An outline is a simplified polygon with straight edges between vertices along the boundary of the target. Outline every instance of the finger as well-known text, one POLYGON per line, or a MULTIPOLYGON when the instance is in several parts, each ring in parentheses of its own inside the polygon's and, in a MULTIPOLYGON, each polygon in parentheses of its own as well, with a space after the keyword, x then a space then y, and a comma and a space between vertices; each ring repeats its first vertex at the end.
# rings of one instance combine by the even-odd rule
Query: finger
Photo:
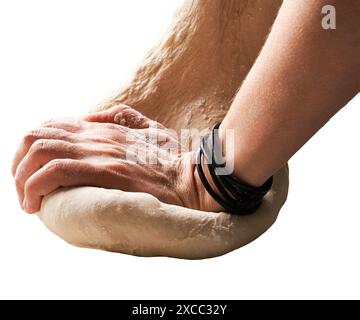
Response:
POLYGON ((112 123, 135 129, 143 129, 151 127, 156 127, 160 129, 165 128, 164 126, 157 122, 150 119, 131 107, 124 105, 119 105, 121 106, 116 106, 104 111, 88 115, 83 118, 84 120, 92 122, 103 122, 112 123))
POLYGON ((27 180, 24 188, 25 196, 23 206, 24 210, 30 213, 34 213, 40 210, 40 207, 43 196, 47 195, 59 188, 78 185, 89 185, 93 176, 92 171, 95 171, 90 164, 81 161, 65 159, 57 159, 48 163, 27 180))
POLYGON ((82 129, 86 124, 86 122, 78 119, 70 118, 64 118, 62 119, 56 119, 45 122, 42 126, 42 127, 47 128, 53 128, 65 130, 72 133, 76 133, 82 129))
MULTIPOLYGON (((113 188, 112 182, 113 184, 114 173, 109 171, 105 171, 99 166, 93 163, 76 160, 63 159, 61 160, 54 160, 48 163, 27 180, 24 190, 25 192, 25 197, 23 206, 25 211, 29 213, 34 213, 39 211, 43 197, 61 187, 85 186, 96 186, 108 188, 113 188)), ((122 177, 119 172, 119 166, 117 166, 117 173, 120 175, 116 177, 117 182, 122 177)), ((125 185, 129 183, 125 178, 123 184, 125 185)))
POLYGON ((115 117, 115 121, 120 123, 119 124, 130 128, 139 129, 144 129, 152 127, 153 128, 164 129, 165 127, 159 123, 155 121, 150 119, 139 112, 133 109, 127 109, 122 112, 117 114, 115 117))
POLYGON ((48 128, 42 128, 40 129, 34 130, 25 135, 21 144, 14 157, 11 171, 13 176, 15 177, 17 168, 19 164, 28 152, 34 142, 40 139, 62 140, 64 141, 71 142, 73 141, 72 134, 67 131, 62 129, 48 128))
POLYGON ((26 181, 38 170, 49 162, 55 159, 80 159, 83 153, 82 147, 73 144, 68 142, 57 140, 50 140, 42 139, 36 141, 31 147, 26 155, 20 163, 16 172, 15 178, 15 182, 20 204, 22 205, 24 198, 24 186, 26 181))
POLYGON ((117 122, 115 122, 115 116, 125 110, 130 108, 129 106, 122 104, 118 105, 102 111, 96 112, 83 116, 82 120, 90 122, 109 123, 120 124, 117 122))

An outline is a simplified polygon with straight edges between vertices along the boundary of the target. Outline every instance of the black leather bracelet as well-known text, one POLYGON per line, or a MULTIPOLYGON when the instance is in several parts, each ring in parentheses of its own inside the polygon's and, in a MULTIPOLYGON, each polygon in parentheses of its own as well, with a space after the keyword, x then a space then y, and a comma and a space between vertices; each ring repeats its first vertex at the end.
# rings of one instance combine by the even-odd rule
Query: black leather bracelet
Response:
POLYGON ((248 215, 257 210, 260 206, 266 193, 270 190, 273 182, 273 177, 269 178, 261 187, 255 187, 242 182, 237 179, 230 174, 224 174, 220 175, 216 174, 216 169, 224 169, 226 164, 225 162, 219 164, 219 152, 221 155, 221 148, 218 147, 220 143, 217 132, 220 125, 220 122, 212 129, 211 133, 205 136, 201 140, 201 144, 196 156, 196 168, 201 181, 204 187, 214 200, 220 204, 227 212, 240 215, 248 215), (202 167, 202 157, 207 165, 212 181, 216 188, 219 194, 213 189, 207 179, 202 167))

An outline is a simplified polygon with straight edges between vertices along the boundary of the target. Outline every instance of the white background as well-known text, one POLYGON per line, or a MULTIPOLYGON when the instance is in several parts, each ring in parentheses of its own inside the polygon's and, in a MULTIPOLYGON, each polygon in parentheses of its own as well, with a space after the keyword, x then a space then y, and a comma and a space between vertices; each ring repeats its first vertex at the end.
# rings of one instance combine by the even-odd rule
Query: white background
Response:
POLYGON ((23 213, 18 205, 12 179, 9 172, 12 157, 23 134, 49 118, 78 115, 97 104, 130 77, 131 71, 168 26, 173 11, 180 0, 74 1, 38 1, 0 1, 0 202, 0 298, 75 298, 160 299, 184 298, 188 299, 317 298, 360 298, 360 207, 359 203, 360 191, 360 154, 359 145, 360 97, 358 96, 305 146, 291 161, 291 184, 289 198, 276 223, 266 234, 248 246, 222 257, 200 261, 188 261, 164 258, 142 258, 72 247, 49 232, 35 216, 23 213))

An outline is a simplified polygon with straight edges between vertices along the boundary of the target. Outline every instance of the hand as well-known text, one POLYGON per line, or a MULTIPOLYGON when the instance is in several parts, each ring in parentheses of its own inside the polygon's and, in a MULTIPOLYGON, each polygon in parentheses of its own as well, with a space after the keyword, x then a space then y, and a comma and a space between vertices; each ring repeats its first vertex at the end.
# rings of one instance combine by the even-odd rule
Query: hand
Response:
POLYGON ((219 209, 203 188, 194 168, 194 152, 184 153, 174 133, 160 124, 151 120, 128 106, 120 105, 103 112, 91 114, 81 119, 66 119, 49 121, 40 128, 29 133, 25 137, 15 156, 12 169, 21 206, 26 212, 35 213, 40 209, 42 198, 60 187, 85 186, 92 186, 129 191, 150 193, 163 202, 204 210, 214 210, 219 209))

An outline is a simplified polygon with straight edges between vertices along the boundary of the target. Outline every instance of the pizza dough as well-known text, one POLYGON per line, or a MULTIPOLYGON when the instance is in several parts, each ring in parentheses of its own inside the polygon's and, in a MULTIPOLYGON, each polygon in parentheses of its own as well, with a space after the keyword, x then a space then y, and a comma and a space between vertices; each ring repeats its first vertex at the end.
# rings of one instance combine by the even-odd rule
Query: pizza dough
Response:
MULTIPOLYGON (((240 85, 254 61, 281 4, 281 0, 233 1, 215 0, 211 1, 187 0, 178 12, 173 24, 164 38, 149 54, 134 76, 130 84, 117 95, 96 109, 103 110, 120 103, 128 104, 149 117, 173 129, 190 128, 204 129, 213 125, 224 117, 240 85)), ((258 237, 272 225, 287 197, 288 183, 288 170, 285 166, 275 175, 273 187, 266 196, 260 209, 254 215, 243 217, 224 213, 204 212, 163 203, 149 194, 127 192, 90 187, 83 187, 58 190, 44 199, 38 216, 50 230, 66 241, 76 246, 99 249, 141 256, 165 256, 190 259, 198 259, 218 256, 245 245, 258 237)))

